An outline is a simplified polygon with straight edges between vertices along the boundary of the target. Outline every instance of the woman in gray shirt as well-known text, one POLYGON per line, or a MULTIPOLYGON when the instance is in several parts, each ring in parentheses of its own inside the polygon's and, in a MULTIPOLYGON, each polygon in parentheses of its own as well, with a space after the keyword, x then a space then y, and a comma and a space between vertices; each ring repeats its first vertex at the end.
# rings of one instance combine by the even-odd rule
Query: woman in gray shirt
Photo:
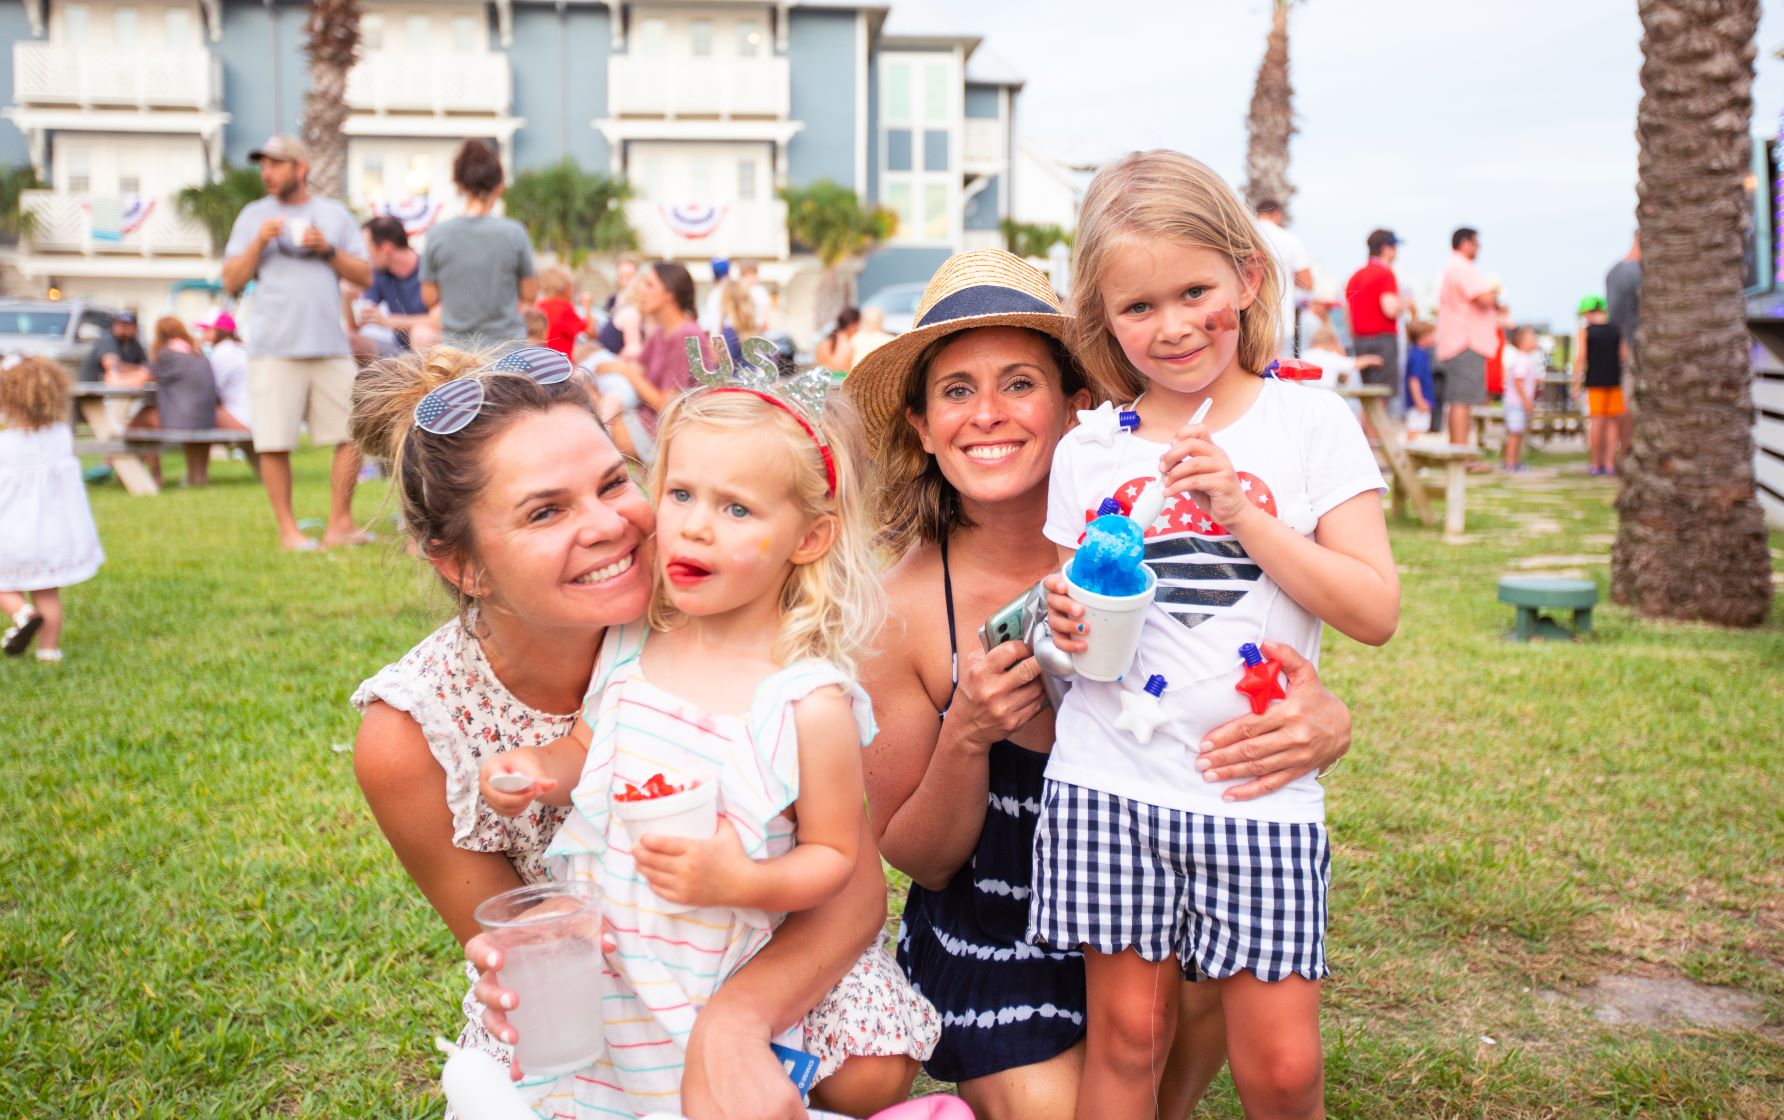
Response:
POLYGON ((422 300, 431 309, 439 305, 446 342, 463 347, 476 348, 521 340, 526 337, 520 309, 534 302, 538 287, 527 231, 517 221, 492 214, 505 186, 501 160, 484 140, 467 139, 456 153, 453 165, 454 182, 466 198, 465 213, 434 228, 428 235, 421 263, 422 300))

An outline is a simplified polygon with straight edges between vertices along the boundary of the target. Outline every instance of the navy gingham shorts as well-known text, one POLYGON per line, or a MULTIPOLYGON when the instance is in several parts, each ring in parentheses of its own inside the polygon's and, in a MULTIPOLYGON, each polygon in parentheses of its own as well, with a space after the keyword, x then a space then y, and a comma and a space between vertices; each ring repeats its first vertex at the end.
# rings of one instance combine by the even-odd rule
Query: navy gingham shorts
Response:
POLYGON ((1295 974, 1314 981, 1328 976, 1324 952, 1330 856, 1324 824, 1254 821, 1159 807, 1051 779, 1045 783, 1034 847, 1035 862, 1027 937, 1031 943, 1115 954, 1131 947, 1154 964, 1175 957, 1187 980, 1224 979, 1245 970, 1270 983, 1295 974))

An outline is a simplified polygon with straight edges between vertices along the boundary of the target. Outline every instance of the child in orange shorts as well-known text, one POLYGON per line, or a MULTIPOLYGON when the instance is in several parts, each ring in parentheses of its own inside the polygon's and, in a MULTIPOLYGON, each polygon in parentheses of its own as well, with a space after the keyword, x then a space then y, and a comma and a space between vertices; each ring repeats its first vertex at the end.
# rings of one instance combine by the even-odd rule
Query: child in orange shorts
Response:
POLYGON ((1625 405, 1621 388, 1623 344, 1618 327, 1608 321, 1604 299, 1595 295, 1580 300, 1579 311, 1582 320, 1573 351, 1573 389, 1576 399, 1583 385, 1587 395, 1588 413, 1589 475, 1608 476, 1614 474, 1616 458, 1620 453, 1620 417, 1624 414, 1625 405))

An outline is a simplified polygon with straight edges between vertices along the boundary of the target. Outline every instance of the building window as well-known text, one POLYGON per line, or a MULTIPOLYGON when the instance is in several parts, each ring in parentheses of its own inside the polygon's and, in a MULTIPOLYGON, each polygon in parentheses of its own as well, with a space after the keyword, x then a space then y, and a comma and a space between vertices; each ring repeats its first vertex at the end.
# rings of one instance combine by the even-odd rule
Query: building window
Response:
POLYGON ((928 171, 946 171, 949 166, 949 133, 944 130, 925 130, 924 135, 924 169, 928 171))
POLYGON ((899 227, 894 236, 897 241, 947 245, 955 223, 950 208, 958 197, 959 183, 952 170, 952 134, 958 111, 958 96, 950 82, 957 82, 958 67, 946 56, 908 52, 888 52, 881 60, 883 105, 882 188, 885 204, 899 215, 899 227))
POLYGON ((120 195, 128 196, 142 193, 141 179, 139 174, 120 171, 118 179, 118 190, 120 195))
POLYGON ((687 201, 703 203, 710 203, 713 199, 713 188, 712 165, 708 159, 694 159, 688 163, 688 179, 690 191, 687 201))
POLYGON ((930 181, 925 189, 924 212, 922 235, 926 241, 946 241, 949 234, 949 224, 947 208, 948 198, 948 188, 946 184, 930 181))
POLYGON ((740 159, 738 163, 738 173, 737 198, 739 202, 753 202, 756 198, 756 188, 757 166, 756 161, 752 159, 740 159))
POLYGON ((71 148, 66 151, 64 163, 67 177, 67 190, 72 193, 83 194, 91 191, 91 164, 89 151, 85 148, 71 148))
POLYGON ((950 122, 952 99, 949 95, 948 82, 950 67, 944 62, 930 62, 924 66, 924 123, 946 125, 950 122))
POLYGON ((911 105, 911 76, 909 65, 888 59, 885 64, 886 84, 886 119, 890 122, 909 122, 912 116, 911 105))
POLYGON ((895 128, 887 130, 887 148, 886 167, 888 171, 904 172, 913 170, 912 153, 913 137, 912 130, 903 128, 895 128))
POLYGON ((76 46, 90 44, 88 10, 87 4, 68 4, 63 10, 63 24, 65 36, 68 43, 76 46))
POLYGON ((647 157, 641 161, 640 176, 645 197, 663 201, 663 163, 659 157, 647 157))
POLYGON ((136 7, 119 7, 114 10, 114 43, 120 50, 140 46, 138 15, 136 7))
POLYGON ((406 48, 410 54, 419 55, 430 53, 432 34, 432 18, 427 15, 417 14, 408 16, 406 22, 406 48))
POLYGON ((468 15, 458 15, 453 18, 452 24, 454 52, 462 54, 483 53, 487 50, 487 37, 479 19, 468 15))
POLYGON ((385 199, 384 174, 384 162, 382 153, 370 152, 362 156, 361 165, 360 194, 363 199, 372 200, 381 200, 385 199))
POLYGON ((690 40, 691 52, 694 57, 711 57, 713 48, 713 22, 710 18, 693 19, 690 24, 690 40))
POLYGON ((887 207, 897 215, 898 227, 895 236, 916 240, 917 225, 914 212, 914 195, 910 182, 889 182, 886 186, 885 198, 887 207))
POLYGON ((638 39, 639 53, 646 58, 661 58, 666 53, 667 23, 663 18, 653 18, 641 19, 638 30, 638 39))
POLYGON ((418 198, 428 197, 432 193, 433 173, 433 161, 427 153, 415 153, 409 157, 409 167, 405 182, 406 193, 409 197, 418 198))
POLYGON ((193 45, 191 25, 191 13, 183 8, 169 8, 164 13, 164 22, 166 45, 169 49, 185 48, 193 45))
POLYGON ((360 28, 362 44, 365 51, 378 51, 383 49, 384 41, 384 18, 381 14, 371 13, 362 16, 360 28))
POLYGON ((740 57, 755 57, 760 53, 763 42, 763 32, 760 24, 752 19, 741 19, 737 21, 738 41, 737 52, 740 57))

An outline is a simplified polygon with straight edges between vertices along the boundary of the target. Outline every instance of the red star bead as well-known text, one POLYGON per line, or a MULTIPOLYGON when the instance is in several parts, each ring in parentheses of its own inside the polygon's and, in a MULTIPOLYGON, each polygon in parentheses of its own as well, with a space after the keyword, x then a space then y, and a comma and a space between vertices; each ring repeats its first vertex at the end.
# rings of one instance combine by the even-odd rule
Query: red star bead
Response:
POLYGON ((1264 713, 1271 701, 1285 699, 1286 695, 1280 681, 1282 666, 1279 660, 1271 658, 1263 658, 1256 663, 1246 665, 1241 679, 1235 686, 1235 690, 1247 694, 1253 713, 1260 715, 1264 713))

